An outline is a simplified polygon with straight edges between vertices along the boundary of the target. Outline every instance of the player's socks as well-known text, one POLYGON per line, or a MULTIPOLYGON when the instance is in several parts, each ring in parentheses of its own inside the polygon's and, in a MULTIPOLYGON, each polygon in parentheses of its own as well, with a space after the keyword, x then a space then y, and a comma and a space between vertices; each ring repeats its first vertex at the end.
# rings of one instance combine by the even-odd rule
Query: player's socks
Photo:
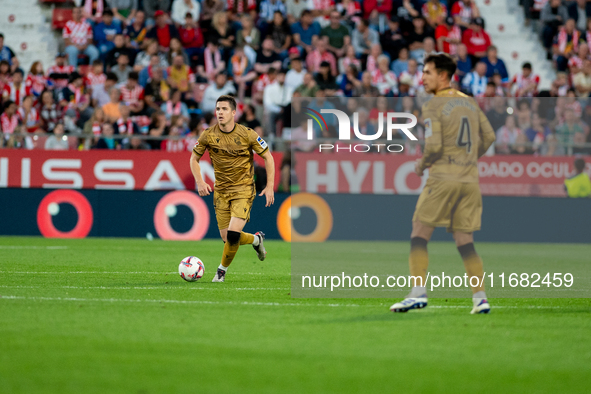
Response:
POLYGON ((251 244, 255 246, 257 246, 259 242, 258 238, 253 234, 242 232, 241 231, 240 238, 240 245, 251 244))
POLYGON ((484 292, 483 280, 484 273, 482 260, 476 252, 473 242, 460 246, 457 248, 463 260, 466 272, 469 278, 475 277, 479 278, 479 285, 477 286, 473 287, 473 291, 480 292, 484 292), (479 286, 481 282, 483 286, 479 286))
POLYGON ((228 271, 226 270, 230 267, 223 266, 221 263, 218 268, 219 270, 228 271))
POLYGON ((417 285, 421 285, 426 286, 425 282, 429 261, 428 256, 427 245, 428 241, 426 239, 419 237, 412 237, 411 240, 411 249, 409 259, 410 275, 416 277, 420 277, 423 279, 423 283, 416 283, 417 285))
POLYGON ((235 256, 239 248, 240 244, 240 233, 235 231, 227 231, 227 242, 225 243, 221 263, 221 265, 225 267, 229 267, 235 256))
POLYGON ((408 298, 426 298, 426 287, 422 286, 417 286, 413 287, 410 293, 407 297, 408 298))

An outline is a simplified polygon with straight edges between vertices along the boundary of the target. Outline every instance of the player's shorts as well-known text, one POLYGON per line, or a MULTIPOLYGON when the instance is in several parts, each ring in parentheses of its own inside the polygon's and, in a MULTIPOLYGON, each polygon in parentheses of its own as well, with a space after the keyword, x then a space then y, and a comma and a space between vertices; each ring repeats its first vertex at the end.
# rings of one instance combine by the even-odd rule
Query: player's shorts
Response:
POLYGON ((418 221, 426 225, 434 227, 446 227, 448 232, 454 232, 456 231, 468 233, 480 230, 481 225, 482 203, 482 199, 478 183, 465 183, 453 181, 444 181, 429 178, 424 188, 419 197, 413 217, 413 221, 418 221))
POLYGON ((231 217, 235 217, 246 220, 248 222, 250 219, 250 214, 255 195, 255 191, 254 187, 245 187, 243 191, 233 192, 214 191, 214 206, 219 230, 220 229, 228 229, 231 217))

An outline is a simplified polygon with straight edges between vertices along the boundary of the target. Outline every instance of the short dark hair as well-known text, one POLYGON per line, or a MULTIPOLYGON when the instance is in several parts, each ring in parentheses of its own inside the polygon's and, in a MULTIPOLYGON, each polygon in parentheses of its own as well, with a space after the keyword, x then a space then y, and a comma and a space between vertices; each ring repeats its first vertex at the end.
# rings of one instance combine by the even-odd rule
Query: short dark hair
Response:
POLYGON ((92 66, 103 65, 102 61, 98 59, 97 59, 92 62, 92 66))
POLYGON ((24 72, 20 69, 16 69, 12 74, 12 75, 19 74, 22 76, 24 76, 24 72))
POLYGON ((234 97, 230 95, 221 95, 216 101, 216 106, 218 102, 228 102, 232 110, 236 110, 237 104, 236 106, 236 101, 234 97))
POLYGON ((425 59, 424 64, 432 63, 439 74, 441 72, 446 72, 449 79, 451 79, 456 71, 457 67, 455 60, 447 54, 443 53, 434 54, 430 55, 425 59))
POLYGON ((522 69, 525 69, 523 68, 527 69, 532 70, 532 66, 530 62, 526 62, 522 65, 522 69))
POLYGON ((139 73, 135 71, 133 71, 129 73, 128 78, 129 79, 137 81, 139 80, 139 73))
POLYGON ((496 88, 496 83, 492 81, 491 81, 487 83, 487 86, 491 86, 495 88, 496 88))
POLYGON ((111 9, 107 9, 101 14, 104 16, 109 16, 113 17, 114 15, 114 14, 111 9))
POLYGON ((108 72, 106 75, 106 79, 109 80, 114 81, 116 84, 118 81, 118 77, 115 73, 111 72, 108 72))
POLYGON ((574 162, 574 166, 577 172, 577 173, 581 173, 585 168, 586 163, 584 159, 580 158, 576 158, 574 162))

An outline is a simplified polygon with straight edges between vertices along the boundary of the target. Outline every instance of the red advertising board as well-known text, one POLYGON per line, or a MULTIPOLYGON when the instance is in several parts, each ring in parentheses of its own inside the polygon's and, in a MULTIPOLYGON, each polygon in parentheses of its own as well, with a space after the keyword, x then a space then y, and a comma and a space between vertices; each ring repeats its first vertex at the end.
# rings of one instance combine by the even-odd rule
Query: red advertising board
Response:
MULTIPOLYGON (((301 153, 297 156, 296 172, 301 189, 313 193, 360 193, 383 194, 418 194, 426 181, 428 173, 421 179, 414 172, 414 156, 391 154, 373 154, 339 153, 335 154, 301 153)), ((540 157, 512 155, 484 157, 478 162, 482 195, 513 196, 548 196, 561 197, 566 195, 564 191, 564 179, 573 174, 573 157, 540 157)), ((591 173, 591 169, 588 164, 587 171, 591 173)))
MULTIPOLYGON (((189 166, 190 152, 175 153, 152 151, 114 151, 94 150, 86 151, 0 150, 0 187, 31 188, 108 189, 138 190, 195 189, 195 182, 189 166)), ((204 179, 213 186, 214 174, 207 152, 200 162, 204 179)), ((281 154, 274 153, 275 165, 275 186, 279 185, 281 154)), ((255 161, 264 167, 264 160, 255 154, 255 161)))

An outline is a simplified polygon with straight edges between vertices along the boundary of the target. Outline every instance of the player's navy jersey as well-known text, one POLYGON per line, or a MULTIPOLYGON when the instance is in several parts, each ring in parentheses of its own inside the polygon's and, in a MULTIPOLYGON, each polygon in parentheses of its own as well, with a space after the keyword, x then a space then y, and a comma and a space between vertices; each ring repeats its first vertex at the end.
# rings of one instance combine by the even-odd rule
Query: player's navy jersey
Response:
POLYGON ((453 180, 467 183, 478 182, 478 172, 477 161, 486 151, 495 140, 495 133, 490 123, 474 99, 454 89, 446 89, 439 92, 423 106, 423 117, 425 124, 425 138, 426 142, 423 156, 420 162, 421 169, 429 168, 429 177, 442 180, 453 180))
POLYGON ((260 155, 268 150, 267 143, 252 129, 236 123, 234 129, 229 132, 223 132, 217 124, 203 131, 192 151, 200 158, 207 148, 209 152, 216 179, 215 184, 216 190, 229 192, 240 191, 246 186, 252 186, 254 181, 254 170, 253 151, 260 155))

